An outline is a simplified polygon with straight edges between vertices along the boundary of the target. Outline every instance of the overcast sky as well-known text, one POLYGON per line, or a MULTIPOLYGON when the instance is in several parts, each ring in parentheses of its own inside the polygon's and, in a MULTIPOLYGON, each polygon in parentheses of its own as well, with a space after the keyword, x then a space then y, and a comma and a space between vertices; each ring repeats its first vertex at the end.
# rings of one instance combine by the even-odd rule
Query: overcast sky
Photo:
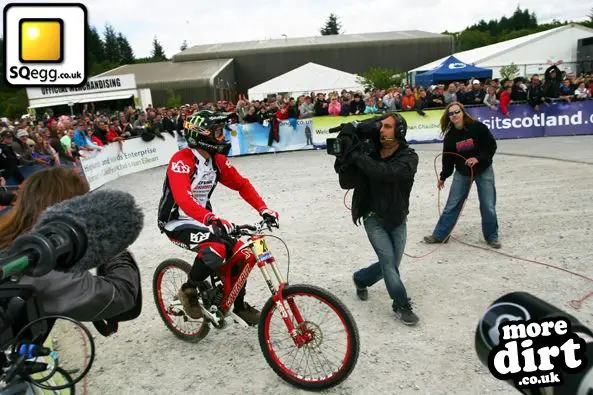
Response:
MULTIPOLYGON (((90 24, 96 26, 101 33, 106 22, 127 37, 137 57, 150 56, 152 37, 157 36, 169 58, 177 52, 184 39, 191 45, 264 39, 289 37, 304 37, 320 35, 319 30, 330 13, 338 14, 345 33, 362 33, 403 30, 421 30, 438 33, 445 31, 459 31, 481 19, 487 20, 512 15, 519 2, 508 0, 463 0, 458 2, 449 0, 302 0, 298 1, 272 0, 241 1, 233 0, 214 1, 144 0, 82 0, 89 12, 90 24)), ((583 1, 532 0, 520 0, 521 9, 537 10, 536 15, 540 23, 556 18, 562 20, 584 20, 592 7, 591 3, 583 1)), ((18 0, 19 3, 40 2, 39 0, 18 0)), ((71 0, 62 0, 59 2, 78 2, 71 0)), ((3 7, 8 1, 0 0, 3 7)))

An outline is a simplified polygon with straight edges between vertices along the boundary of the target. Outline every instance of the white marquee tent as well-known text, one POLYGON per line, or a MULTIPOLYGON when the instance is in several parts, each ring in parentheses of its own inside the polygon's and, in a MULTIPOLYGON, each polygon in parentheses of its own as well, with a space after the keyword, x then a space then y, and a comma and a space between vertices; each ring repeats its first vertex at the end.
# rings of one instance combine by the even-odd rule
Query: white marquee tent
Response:
MULTIPOLYGON (((453 55, 463 62, 493 70, 493 78, 500 78, 500 69, 513 63, 519 67, 519 75, 528 76, 532 74, 543 74, 549 65, 548 60, 563 61, 559 68, 568 72, 576 72, 577 52, 577 43, 579 39, 593 37, 593 29, 576 24, 570 24, 564 26, 498 43, 457 53, 453 55)), ((414 75, 418 72, 431 70, 441 64, 448 56, 411 70, 412 81, 416 80, 414 75)))
POLYGON ((357 75, 310 62, 306 64, 249 89, 248 96, 250 100, 261 100, 267 97, 268 94, 288 94, 292 97, 296 97, 302 94, 309 94, 310 92, 321 93, 328 93, 334 91, 340 91, 344 89, 351 91, 364 91, 364 87, 357 80, 357 75))

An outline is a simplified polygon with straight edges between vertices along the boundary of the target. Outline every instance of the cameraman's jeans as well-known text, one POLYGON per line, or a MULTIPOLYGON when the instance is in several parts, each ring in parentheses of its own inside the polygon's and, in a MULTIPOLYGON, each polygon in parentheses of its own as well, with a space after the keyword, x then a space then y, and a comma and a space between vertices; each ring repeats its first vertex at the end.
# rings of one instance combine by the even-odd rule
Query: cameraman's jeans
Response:
POLYGON ((378 261, 373 264, 354 273, 354 281, 360 286, 369 287, 382 279, 384 279, 388 293, 393 301, 394 308, 408 304, 408 296, 404 285, 400 277, 399 268, 403 255, 407 238, 407 224, 405 221, 399 226, 391 230, 386 229, 379 218, 373 215, 364 220, 365 229, 370 242, 378 257, 378 261))
MULTIPOLYGON (((482 223, 482 232, 484 237, 487 242, 493 241, 498 239, 498 226, 496 210, 496 193, 494 172, 491 165, 482 173, 475 178, 478 193, 482 223)), ((446 205, 432 234, 438 240, 442 240, 450 234, 460 214, 464 201, 470 190, 470 177, 462 175, 455 170, 449 195, 446 205)))

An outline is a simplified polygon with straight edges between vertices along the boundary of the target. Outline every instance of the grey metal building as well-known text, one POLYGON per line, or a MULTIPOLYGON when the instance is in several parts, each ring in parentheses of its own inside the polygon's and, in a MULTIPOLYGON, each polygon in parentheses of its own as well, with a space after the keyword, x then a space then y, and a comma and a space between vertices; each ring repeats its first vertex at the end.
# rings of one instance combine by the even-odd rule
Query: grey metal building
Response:
POLYGON ((103 74, 108 75, 135 73, 138 88, 151 88, 154 105, 164 105, 165 90, 170 89, 181 95, 183 103, 209 100, 234 99, 237 93, 245 93, 250 88, 310 62, 352 73, 362 73, 373 67, 396 69, 404 72, 453 53, 454 45, 452 36, 414 30, 361 34, 348 34, 213 44, 193 46, 173 56, 172 62, 164 62, 122 66, 103 74))
POLYGON ((362 73, 374 66, 397 69, 405 71, 439 58, 453 53, 453 40, 452 36, 414 30, 363 34, 350 34, 254 41, 193 46, 173 56, 173 62, 195 61, 199 60, 233 58, 235 63, 237 90, 246 93, 248 89, 302 65, 311 62, 352 73, 362 73))
POLYGON ((170 61, 124 65, 100 74, 100 76, 105 76, 127 74, 135 74, 137 88, 150 88, 153 103, 156 107, 166 105, 167 99, 171 94, 180 95, 182 104, 200 101, 217 100, 229 96, 230 88, 234 87, 235 72, 233 59, 216 59, 208 60, 181 62, 174 62, 170 61))

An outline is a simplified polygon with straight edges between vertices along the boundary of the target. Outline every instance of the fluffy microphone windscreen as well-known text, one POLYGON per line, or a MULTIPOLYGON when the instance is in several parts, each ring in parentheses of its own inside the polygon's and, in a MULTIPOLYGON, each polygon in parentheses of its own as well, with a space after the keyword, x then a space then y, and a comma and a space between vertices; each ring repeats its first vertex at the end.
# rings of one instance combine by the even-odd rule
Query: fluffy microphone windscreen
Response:
POLYGON ((40 216, 35 226, 34 231, 45 225, 51 225, 52 221, 56 219, 71 221, 79 225, 84 231, 88 240, 86 251, 81 259, 67 271, 81 272, 102 265, 131 245, 138 237, 143 227, 144 221, 144 214, 132 195, 123 191, 111 190, 98 190, 56 204, 46 209, 40 216))

